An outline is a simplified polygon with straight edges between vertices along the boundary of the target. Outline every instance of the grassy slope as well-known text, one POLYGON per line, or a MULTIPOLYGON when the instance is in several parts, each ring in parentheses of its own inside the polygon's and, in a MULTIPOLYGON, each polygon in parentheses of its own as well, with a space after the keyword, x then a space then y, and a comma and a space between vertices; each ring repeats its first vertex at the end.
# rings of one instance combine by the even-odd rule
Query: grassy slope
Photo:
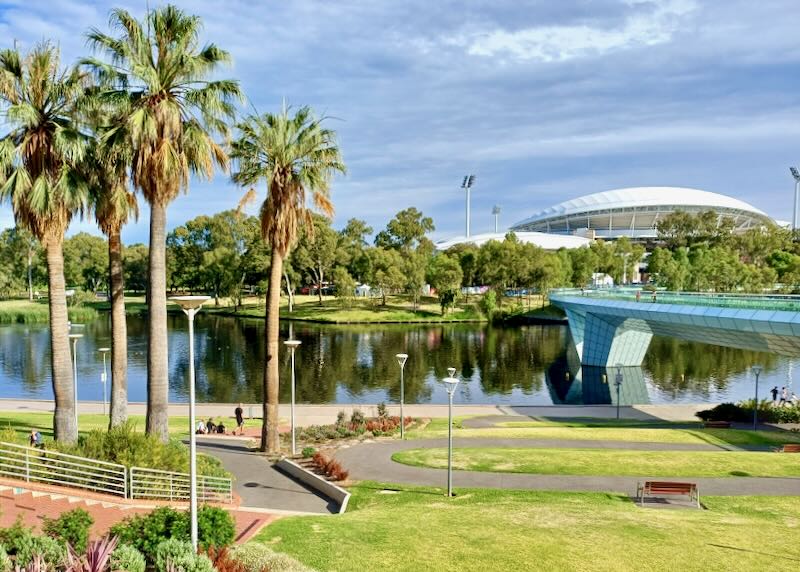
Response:
MULTIPOLYGON (((5 300, 0 302, 0 324, 9 323, 45 323, 49 321, 49 308, 46 300, 36 301, 31 302, 27 300, 5 300)), ((78 322, 91 320, 97 315, 93 308, 80 307, 82 308, 68 308, 69 319, 78 322)))
POLYGON ((353 497, 347 514, 338 516, 284 518, 268 526, 254 541, 267 543, 277 550, 288 553, 320 571, 335 570, 340 572, 370 570, 503 571, 669 571, 746 570, 795 571, 800 559, 800 547, 787 541, 800 524, 800 505, 795 498, 759 497, 703 497, 707 511, 640 509, 623 496, 597 493, 553 493, 518 491, 460 490, 458 498, 443 499, 441 490, 402 486, 399 494, 381 495, 382 484, 363 483, 352 488, 353 497))
MULTIPOLYGON (((757 452, 637 451, 615 450, 512 448, 469 448, 457 447, 453 453, 453 465, 455 469, 474 471, 562 475, 572 475, 694 477, 721 477, 744 476, 771 477, 800 477, 800 464, 794 455, 757 452)), ((409 465, 439 468, 447 468, 447 448, 429 448, 403 451, 393 454, 393 460, 409 465)))

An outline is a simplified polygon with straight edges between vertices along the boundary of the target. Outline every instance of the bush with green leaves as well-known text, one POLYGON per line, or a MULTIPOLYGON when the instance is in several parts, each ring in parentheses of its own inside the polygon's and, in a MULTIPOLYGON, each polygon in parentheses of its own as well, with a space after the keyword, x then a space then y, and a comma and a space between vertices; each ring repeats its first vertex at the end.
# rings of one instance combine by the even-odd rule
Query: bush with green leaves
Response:
MULTIPOLYGON (((710 409, 697 412, 697 416, 704 421, 723 421, 749 423, 753 418, 754 401, 750 399, 735 404, 731 403, 722 403, 710 409)), ((792 406, 786 407, 774 406, 771 401, 764 400, 759 402, 758 409, 758 422, 777 423, 800 423, 800 407, 792 406)))
POLYGON ((12 526, 0 530, 0 543, 4 548, 7 554, 12 555, 16 555, 20 546, 29 541, 33 534, 32 528, 25 527, 22 523, 21 515, 19 516, 12 526))
POLYGON ((0 428, 0 442, 10 443, 15 444, 19 442, 19 435, 17 431, 9 425, 0 428))
POLYGON ((122 572, 145 572, 146 562, 142 553, 132 546, 127 544, 120 544, 113 552, 111 556, 111 570, 122 572))
POLYGON ((203 506, 198 511, 198 539, 200 548, 204 550, 210 547, 214 547, 219 548, 227 546, 233 543, 235 536, 235 523, 233 517, 225 510, 221 508, 212 506, 203 506))
POLYGON ((147 514, 132 516, 113 526, 110 532, 118 537, 121 544, 127 544, 135 548, 143 554, 148 562, 152 563, 156 548, 163 540, 168 539, 188 540, 190 536, 189 531, 189 521, 187 513, 183 511, 178 511, 169 507, 160 507, 147 514))
POLYGON ((191 542, 175 539, 174 538, 163 541, 156 546, 154 557, 154 567, 156 572, 215 572, 211 560, 204 554, 197 554, 193 548, 191 542))
POLYGON ((0 572, 11 572, 13 568, 13 563, 11 559, 8 555, 3 545, 0 545, 0 572))
POLYGON ((31 563, 35 555, 41 556, 46 566, 51 569, 59 569, 65 565, 67 554, 67 547, 61 542, 48 536, 35 536, 31 534, 23 539, 17 549, 15 557, 15 566, 22 568, 27 568, 31 563))
POLYGON ((305 566, 295 559, 285 554, 278 553, 263 544, 256 542, 250 542, 245 544, 236 546, 231 549, 230 554, 233 559, 241 563, 245 568, 247 572, 262 572, 266 570, 270 572, 313 572, 313 570, 305 566))
POLYGON ((78 553, 83 553, 86 549, 88 543, 90 528, 94 523, 94 519, 90 516, 88 512, 80 508, 78 508, 64 512, 57 519, 51 519, 44 516, 42 530, 46 535, 68 544, 78 553))
POLYGON ((306 459, 313 457, 316 451, 317 450, 313 447, 307 446, 302 449, 302 457, 306 459))

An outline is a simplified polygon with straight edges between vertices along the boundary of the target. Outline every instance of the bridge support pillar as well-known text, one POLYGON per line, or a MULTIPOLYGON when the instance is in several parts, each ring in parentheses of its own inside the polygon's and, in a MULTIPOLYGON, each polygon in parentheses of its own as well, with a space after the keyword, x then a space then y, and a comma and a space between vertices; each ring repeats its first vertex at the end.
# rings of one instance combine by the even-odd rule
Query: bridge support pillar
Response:
POLYGON ((612 367, 618 364, 625 366, 637 366, 641 365, 653 335, 645 323, 639 320, 610 316, 600 316, 567 308, 566 312, 573 341, 582 365, 612 367))

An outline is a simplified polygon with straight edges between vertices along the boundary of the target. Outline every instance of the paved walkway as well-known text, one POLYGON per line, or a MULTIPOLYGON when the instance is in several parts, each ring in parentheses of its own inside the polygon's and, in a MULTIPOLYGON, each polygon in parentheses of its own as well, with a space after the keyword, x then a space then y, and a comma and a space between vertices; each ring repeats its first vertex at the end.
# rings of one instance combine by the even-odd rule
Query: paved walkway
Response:
MULTIPOLYGON (((744 477, 716 478, 627 476, 623 477, 607 476, 538 475, 511 473, 478 472, 457 470, 453 472, 454 487, 572 491, 615 492, 634 495, 638 482, 646 480, 688 480, 698 484, 701 494, 727 496, 750 495, 800 496, 800 478, 766 478, 744 477)), ((334 455, 349 470, 351 479, 446 487, 446 470, 409 466, 395 462, 390 458, 395 452, 412 449, 447 447, 447 439, 424 439, 426 440, 386 441, 360 444, 338 450, 334 455)), ((646 443, 607 441, 575 441, 553 440, 454 438, 454 447, 551 447, 604 448, 640 450, 724 450, 716 445, 692 444, 646 443)))
POLYGON ((242 506, 254 508, 267 509, 271 512, 283 511, 295 513, 308 513, 325 514, 338 512, 338 507, 328 499, 317 494, 278 470, 269 462, 259 454, 251 452, 247 446, 248 440, 225 438, 210 438, 198 437, 198 451, 211 455, 221 460, 225 468, 234 475, 234 492, 242 498, 242 506))

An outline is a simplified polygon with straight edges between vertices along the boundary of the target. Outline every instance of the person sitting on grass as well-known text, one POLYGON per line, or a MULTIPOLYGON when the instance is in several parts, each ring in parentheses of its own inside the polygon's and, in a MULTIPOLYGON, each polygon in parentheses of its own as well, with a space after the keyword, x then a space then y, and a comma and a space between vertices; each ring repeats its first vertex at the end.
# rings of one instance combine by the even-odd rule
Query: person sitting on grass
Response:
POLYGON ((205 434, 207 433, 207 429, 206 425, 204 421, 200 420, 197 424, 196 429, 196 434, 205 434))
POLYGON ((219 434, 224 434, 226 433, 226 429, 223 423, 221 422, 220 424, 216 426, 216 432, 219 434))
POLYGON ((30 446, 35 448, 44 449, 44 442, 42 436, 40 432, 35 430, 32 430, 29 437, 29 442, 30 446))
POLYGON ((208 422, 206 424, 207 429, 207 433, 212 434, 210 433, 215 433, 216 431, 217 426, 214 421, 213 418, 209 418, 208 422))

